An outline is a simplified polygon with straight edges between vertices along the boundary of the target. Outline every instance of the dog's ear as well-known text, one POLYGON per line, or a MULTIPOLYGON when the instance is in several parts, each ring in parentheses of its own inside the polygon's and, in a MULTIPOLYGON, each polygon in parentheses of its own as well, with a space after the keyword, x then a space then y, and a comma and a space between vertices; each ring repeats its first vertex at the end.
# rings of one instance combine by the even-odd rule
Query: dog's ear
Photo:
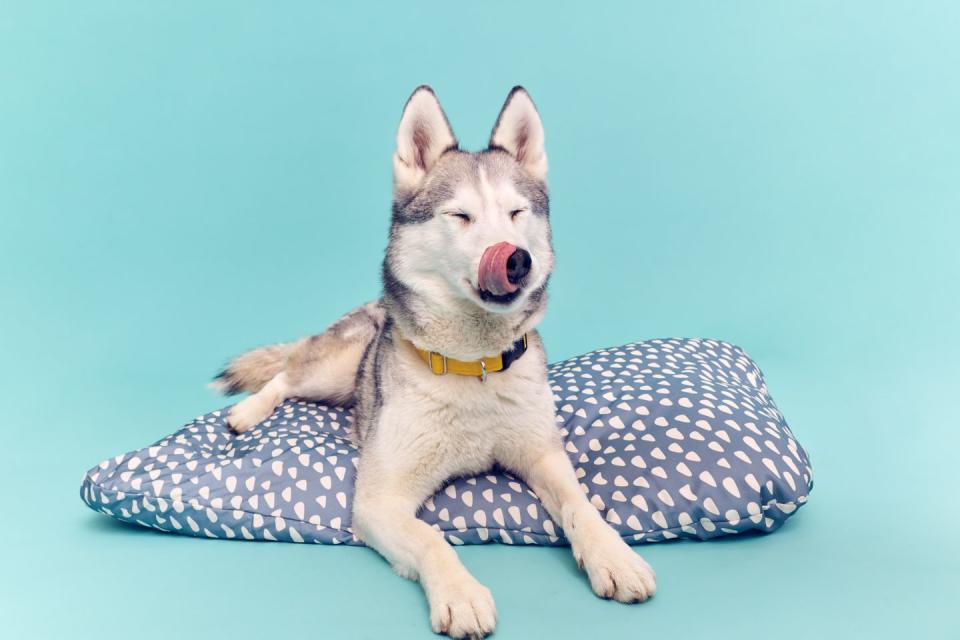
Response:
POLYGON ((397 146, 394 158, 394 177, 395 187, 399 189, 411 189, 417 187, 446 150, 457 148, 458 143, 436 96, 430 86, 422 85, 415 90, 406 103, 397 134, 397 146))
POLYGON ((544 144, 544 132, 541 120, 533 101, 523 87, 517 86, 511 90, 502 108, 490 137, 489 146, 507 151, 531 174, 541 180, 546 179, 547 169, 547 159, 544 144))

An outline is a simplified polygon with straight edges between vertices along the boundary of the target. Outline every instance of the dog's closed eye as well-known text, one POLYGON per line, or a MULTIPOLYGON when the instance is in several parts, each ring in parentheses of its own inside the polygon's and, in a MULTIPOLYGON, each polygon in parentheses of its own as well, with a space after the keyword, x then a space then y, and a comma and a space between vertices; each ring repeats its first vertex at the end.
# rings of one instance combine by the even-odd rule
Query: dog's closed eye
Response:
POLYGON ((461 211, 450 211, 445 213, 446 215, 460 219, 464 224, 469 224, 472 220, 471 216, 465 212, 461 211))

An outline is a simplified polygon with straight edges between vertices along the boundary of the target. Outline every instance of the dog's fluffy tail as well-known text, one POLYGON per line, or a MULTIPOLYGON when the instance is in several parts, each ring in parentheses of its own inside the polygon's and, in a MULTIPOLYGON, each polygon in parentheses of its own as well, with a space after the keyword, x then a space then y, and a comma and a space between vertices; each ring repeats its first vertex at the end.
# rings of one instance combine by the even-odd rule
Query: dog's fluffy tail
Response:
POLYGON ((286 393, 292 396, 306 397, 344 403, 352 400, 357 371, 364 353, 384 323, 386 313, 380 300, 359 307, 342 317, 321 334, 301 339, 294 342, 265 346, 244 353, 232 360, 211 382, 211 387, 227 395, 245 392, 256 393, 281 373, 285 374, 286 393))
POLYGON ((221 371, 211 381, 210 386, 225 395, 233 395, 243 392, 249 392, 254 393, 258 391, 279 373, 285 370, 288 359, 298 347, 299 342, 292 342, 265 346, 248 351, 236 357, 221 371))

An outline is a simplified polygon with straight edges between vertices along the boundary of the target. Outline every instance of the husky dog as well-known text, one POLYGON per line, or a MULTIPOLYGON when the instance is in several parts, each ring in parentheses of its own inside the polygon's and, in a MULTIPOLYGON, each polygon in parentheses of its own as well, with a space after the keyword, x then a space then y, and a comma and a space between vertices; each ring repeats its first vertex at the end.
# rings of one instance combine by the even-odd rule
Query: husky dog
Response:
POLYGON ((497 464, 525 479, 569 540, 577 564, 585 570, 595 594, 625 602, 644 601, 655 593, 655 576, 650 566, 621 539, 586 498, 560 440, 542 343, 535 329, 545 314, 547 282, 554 266, 546 180, 547 164, 541 118, 524 88, 512 89, 494 126, 487 150, 462 152, 433 90, 421 85, 408 99, 399 126, 395 156, 392 223, 382 271, 383 297, 349 312, 323 333, 286 344, 263 347, 235 358, 215 381, 226 393, 252 392, 229 411, 228 423, 242 433, 269 417, 279 403, 292 396, 355 406, 352 436, 360 449, 352 523, 357 536, 387 559, 399 575, 420 581, 428 600, 433 630, 454 637, 482 637, 494 631, 496 615, 492 594, 468 572, 441 534, 416 517, 420 505, 452 477, 482 473, 497 464))

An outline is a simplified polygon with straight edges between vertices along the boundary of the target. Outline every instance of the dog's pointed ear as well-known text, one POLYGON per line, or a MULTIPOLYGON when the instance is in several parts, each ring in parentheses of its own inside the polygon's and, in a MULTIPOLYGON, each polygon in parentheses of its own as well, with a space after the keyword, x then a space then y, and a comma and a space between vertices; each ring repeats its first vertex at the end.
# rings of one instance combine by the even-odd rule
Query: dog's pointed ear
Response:
POLYGON ((531 98, 523 87, 517 86, 512 89, 503 106, 493 129, 489 143, 490 148, 501 148, 509 153, 531 174, 541 180, 546 179, 547 169, 547 159, 544 144, 544 131, 539 114, 531 98))
POLYGON ((417 187, 446 150, 457 148, 458 143, 436 96, 430 86, 422 85, 415 90, 406 103, 397 134, 397 145, 394 157, 394 177, 395 187, 399 189, 411 189, 417 187))

